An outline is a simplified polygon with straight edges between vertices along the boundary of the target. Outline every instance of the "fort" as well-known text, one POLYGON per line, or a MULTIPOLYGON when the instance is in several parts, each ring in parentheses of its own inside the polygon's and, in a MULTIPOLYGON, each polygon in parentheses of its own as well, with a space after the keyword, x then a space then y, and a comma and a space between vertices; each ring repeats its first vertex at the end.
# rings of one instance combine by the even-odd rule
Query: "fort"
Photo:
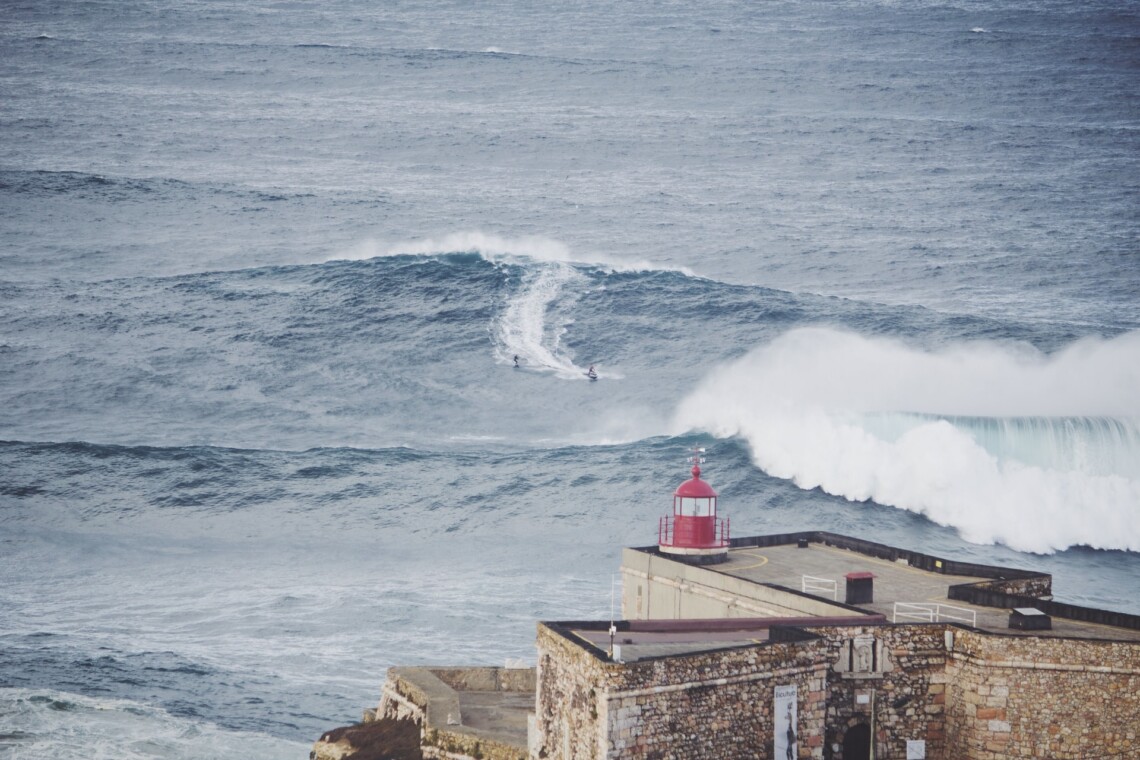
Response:
POLYGON ((997 760, 1001 758, 1103 759, 1140 757, 1140 616, 1053 601, 1051 575, 966 563, 820 531, 732 538, 716 510, 716 493, 694 474, 675 493, 673 514, 662 519, 657 546, 623 549, 621 620, 538 622, 535 668, 390 668, 378 708, 366 711, 360 737, 369 725, 403 726, 419 740, 412 754, 398 754, 353 738, 350 729, 330 732, 314 745, 313 760, 422 757, 454 760, 767 759, 776 760, 997 760))

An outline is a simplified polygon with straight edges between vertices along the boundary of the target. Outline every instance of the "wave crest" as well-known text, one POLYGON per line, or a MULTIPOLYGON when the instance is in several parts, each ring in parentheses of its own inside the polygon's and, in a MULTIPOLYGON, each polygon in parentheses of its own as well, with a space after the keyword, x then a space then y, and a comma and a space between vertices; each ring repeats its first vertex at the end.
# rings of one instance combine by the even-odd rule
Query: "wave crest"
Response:
POLYGON ((920 513, 941 524, 953 526, 970 542, 1004 544, 1022 551, 1049 552, 1077 545, 1140 551, 1140 525, 1132 517, 1140 506, 1140 395, 1140 333, 1127 333, 1110 340, 1082 340, 1051 356, 1025 346, 975 342, 927 352, 893 342, 825 328, 795 329, 730 365, 717 369, 679 406, 673 424, 677 430, 702 429, 720 437, 741 436, 749 443, 755 464, 772 475, 856 501, 870 500, 920 513))
POLYGON ((561 242, 540 236, 502 237, 477 231, 463 231, 447 234, 441 237, 387 243, 375 240, 365 240, 348 250, 335 255, 329 260, 357 260, 405 255, 417 255, 432 256, 463 252, 474 252, 495 263, 505 262, 517 263, 521 260, 596 267, 608 272, 637 272, 668 271, 679 272, 688 276, 695 276, 689 268, 656 263, 646 259, 630 260, 598 253, 585 254, 571 251, 570 247, 561 242))

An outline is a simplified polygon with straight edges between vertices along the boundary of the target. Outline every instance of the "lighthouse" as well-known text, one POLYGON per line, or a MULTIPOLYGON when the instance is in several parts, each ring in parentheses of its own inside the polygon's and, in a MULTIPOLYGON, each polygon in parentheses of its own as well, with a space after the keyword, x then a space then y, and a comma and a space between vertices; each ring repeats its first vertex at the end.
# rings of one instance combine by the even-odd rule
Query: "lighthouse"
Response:
POLYGON ((659 550, 689 564, 714 564, 728 560, 729 522, 727 518, 717 518, 717 493, 701 476, 700 464, 706 461, 700 456, 704 449, 697 449, 690 461, 693 465, 691 472, 692 478, 681 483, 674 493, 672 514, 661 517, 659 524, 659 550))

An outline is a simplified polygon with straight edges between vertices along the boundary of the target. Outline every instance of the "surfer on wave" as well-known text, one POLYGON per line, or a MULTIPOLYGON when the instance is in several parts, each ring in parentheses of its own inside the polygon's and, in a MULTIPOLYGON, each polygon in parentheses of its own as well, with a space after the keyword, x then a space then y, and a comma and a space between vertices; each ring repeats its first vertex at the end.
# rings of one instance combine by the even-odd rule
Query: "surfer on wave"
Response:
POLYGON ((585 374, 591 381, 599 379, 597 373, 593 364, 591 364, 588 370, 585 374))

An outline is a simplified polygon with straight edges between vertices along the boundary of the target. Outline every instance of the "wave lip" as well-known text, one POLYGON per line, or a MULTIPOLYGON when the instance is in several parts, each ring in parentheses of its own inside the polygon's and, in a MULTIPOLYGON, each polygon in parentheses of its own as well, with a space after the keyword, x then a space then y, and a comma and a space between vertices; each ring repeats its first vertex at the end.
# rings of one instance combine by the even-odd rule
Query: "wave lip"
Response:
POLYGON ((965 539, 977 543, 1001 543, 1018 550, 1045 553, 1076 546, 1140 551, 1140 523, 1133 518, 1140 506, 1140 409, 1133 388, 1140 387, 1140 333, 1127 333, 1110 340, 1085 340, 1049 357, 1024 346, 984 343, 957 345, 937 351, 922 351, 898 343, 825 328, 795 329, 712 374, 678 408, 673 425, 679 429, 702 429, 719 436, 741 436, 749 443, 754 463, 769 474, 855 501, 869 500, 923 514, 935 522, 956 528, 965 539))
MULTIPOLYGON (((562 379, 579 380, 586 378, 586 366, 578 366, 560 341, 573 320, 565 317, 559 322, 555 313, 572 306, 584 291, 587 280, 580 267, 594 268, 607 273, 630 273, 672 271, 691 277, 696 276, 687 268, 662 265, 647 260, 631 261, 603 255, 583 255, 572 253, 569 247, 557 241, 541 237, 504 238, 475 231, 448 234, 442 237, 388 244, 366 241, 330 260, 357 260, 401 256, 450 256, 473 253, 496 265, 518 267, 522 272, 517 290, 511 295, 492 328, 496 362, 510 365, 518 355, 521 368, 553 374, 562 379)), ((618 377, 612 371, 605 376, 618 377)))
POLYGON ((572 252, 570 247, 558 241, 540 236, 528 236, 508 238, 476 231, 453 232, 437 238, 428 238, 392 243, 367 240, 348 250, 339 253, 328 260, 356 260, 404 255, 432 256, 465 252, 473 252, 495 263, 509 262, 516 263, 535 262, 590 266, 609 272, 637 272, 668 271, 679 272, 688 276, 695 276, 689 268, 665 265, 647 260, 629 260, 599 253, 585 254, 572 252))

